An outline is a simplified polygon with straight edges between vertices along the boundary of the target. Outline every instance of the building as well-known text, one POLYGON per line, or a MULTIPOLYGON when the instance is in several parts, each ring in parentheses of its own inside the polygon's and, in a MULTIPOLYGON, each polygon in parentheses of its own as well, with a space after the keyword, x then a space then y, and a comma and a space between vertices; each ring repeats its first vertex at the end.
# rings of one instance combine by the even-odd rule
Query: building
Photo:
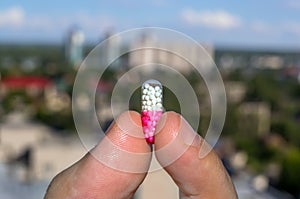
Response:
MULTIPOLYGON (((101 55, 105 63, 109 64, 110 67, 115 68, 120 67, 122 63, 122 61, 120 57, 119 58, 121 51, 121 39, 119 35, 118 34, 114 35, 112 30, 109 30, 105 33, 103 43, 105 46, 105 50, 101 52, 101 55), (115 59, 116 58, 118 59, 115 59)), ((104 67, 106 67, 105 65, 104 67)))
MULTIPOLYGON (((139 66, 152 63, 156 63, 158 60, 157 61, 158 55, 158 51, 148 48, 149 49, 145 49, 145 47, 150 46, 156 43, 157 42, 153 36, 145 33, 146 34, 141 35, 141 37, 135 42, 131 43, 132 48, 137 49, 136 51, 130 52, 129 57, 129 67, 132 68, 136 66, 139 66)), ((153 72, 153 69, 149 67, 145 67, 144 70, 146 72, 153 72)))
POLYGON ((84 38, 84 34, 80 29, 76 28, 72 28, 69 32, 65 45, 65 55, 67 62, 75 67, 78 67, 83 59, 83 50, 84 38))
MULTIPOLYGON (((210 64, 214 57, 214 48, 210 45, 206 44, 202 45, 206 52, 205 54, 203 50, 200 50, 198 46, 191 46, 190 44, 179 41, 171 41, 171 40, 163 42, 158 40, 154 35, 144 33, 141 37, 131 44, 133 49, 134 48, 138 50, 129 53, 129 67, 132 68, 138 66, 154 63, 165 65, 171 67, 181 73, 187 74, 191 72, 194 67, 186 59, 184 55, 188 55, 190 60, 195 64, 197 64, 201 66, 210 64), (159 48, 151 48, 151 46, 159 46, 159 48)), ((145 72, 153 72, 153 69, 149 67, 146 67, 142 70, 145 72)))
POLYGON ((5 163, 14 163, 19 164, 15 160, 26 151, 29 150, 30 154, 29 162, 28 166, 16 167, 17 170, 22 170, 18 174, 17 178, 21 181, 32 180, 36 181, 43 180, 50 180, 58 173, 80 159, 87 152, 76 136, 59 136, 59 134, 43 124, 32 121, 23 113, 19 112, 15 112, 6 116, 1 124, 0 145, 0 164, 5 163))
POLYGON ((246 92, 246 87, 245 83, 244 83, 240 81, 228 81, 226 82, 225 83, 225 88, 228 102, 233 104, 242 102, 243 98, 244 99, 246 92))
POLYGON ((239 108, 239 124, 240 132, 246 134, 250 135, 254 133, 258 136, 262 137, 266 135, 270 132, 271 120, 271 110, 270 105, 264 102, 246 102, 242 104, 241 104, 239 108))
POLYGON ((1 89, 0 96, 5 96, 7 92, 13 91, 16 90, 22 90, 26 92, 26 94, 27 94, 31 96, 35 96, 42 92, 49 87, 53 86, 54 84, 51 80, 45 77, 39 76, 10 76, 8 77, 2 78, 0 87, 1 89))

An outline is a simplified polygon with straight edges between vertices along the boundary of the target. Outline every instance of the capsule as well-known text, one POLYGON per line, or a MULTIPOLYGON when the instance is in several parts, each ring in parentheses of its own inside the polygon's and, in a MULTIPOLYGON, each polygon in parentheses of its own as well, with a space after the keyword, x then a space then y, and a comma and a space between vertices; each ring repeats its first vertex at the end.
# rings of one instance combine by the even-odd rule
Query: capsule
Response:
POLYGON ((156 126, 163 112, 162 97, 163 93, 163 88, 160 82, 156 80, 151 79, 144 82, 141 88, 142 93, 141 100, 141 106, 142 114, 141 112, 142 125, 144 134, 146 141, 150 144, 154 144, 154 136, 156 128, 156 126))

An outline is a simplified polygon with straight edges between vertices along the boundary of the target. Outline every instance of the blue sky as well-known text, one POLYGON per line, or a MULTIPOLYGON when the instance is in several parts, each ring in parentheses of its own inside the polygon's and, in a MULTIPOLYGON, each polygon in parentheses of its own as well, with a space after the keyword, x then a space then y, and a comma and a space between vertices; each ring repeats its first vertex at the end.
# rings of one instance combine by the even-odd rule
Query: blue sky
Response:
POLYGON ((187 0, 183 1, 159 0, 146 1, 138 0, 102 0, 87 0, 83 1, 61 0, 44 1, 38 0, 1 0, 0 5, 0 42, 61 42, 66 34, 67 30, 73 25, 77 25, 82 28, 86 36, 87 40, 99 40, 104 32, 109 29, 113 29, 116 32, 132 28, 148 26, 156 26, 174 29, 182 32, 200 41, 221 45, 238 46, 287 47, 300 48, 300 0, 245 0, 241 1, 233 0, 220 1, 212 0, 187 0))

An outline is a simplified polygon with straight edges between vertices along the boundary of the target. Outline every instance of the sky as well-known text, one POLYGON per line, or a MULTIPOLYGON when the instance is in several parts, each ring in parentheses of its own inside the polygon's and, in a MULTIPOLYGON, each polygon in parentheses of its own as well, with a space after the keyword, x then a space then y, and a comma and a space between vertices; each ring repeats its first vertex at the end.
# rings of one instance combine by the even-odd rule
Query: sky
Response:
POLYGON ((96 41, 101 39, 107 30, 118 32, 134 28, 149 26, 154 26, 173 29, 184 33, 196 40, 222 46, 253 46, 285 48, 300 48, 300 0, 242 0, 244 1, 232 0, 220 1, 214 0, 185 0, 183 1, 161 0, 144 1, 140 0, 92 0, 78 1, 70 0, 53 0, 49 1, 33 0, 1 0, 0 5, 0 43, 58 43, 62 42, 70 28, 74 26, 80 27, 84 33, 87 41, 96 41))

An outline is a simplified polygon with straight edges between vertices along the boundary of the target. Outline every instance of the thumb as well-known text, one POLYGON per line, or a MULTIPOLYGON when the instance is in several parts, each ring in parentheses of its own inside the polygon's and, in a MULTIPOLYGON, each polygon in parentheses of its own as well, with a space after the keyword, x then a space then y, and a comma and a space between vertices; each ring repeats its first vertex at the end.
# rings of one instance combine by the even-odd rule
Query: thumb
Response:
POLYGON ((61 173, 57 175, 51 183, 45 197, 46 199, 61 198, 79 199, 82 198, 104 199, 119 198, 131 198, 138 187, 141 184, 145 177, 149 166, 151 157, 150 148, 145 141, 143 136, 140 115, 135 112, 125 112, 114 122, 106 134, 105 138, 101 140, 99 144, 94 149, 88 153, 79 161, 61 173))

